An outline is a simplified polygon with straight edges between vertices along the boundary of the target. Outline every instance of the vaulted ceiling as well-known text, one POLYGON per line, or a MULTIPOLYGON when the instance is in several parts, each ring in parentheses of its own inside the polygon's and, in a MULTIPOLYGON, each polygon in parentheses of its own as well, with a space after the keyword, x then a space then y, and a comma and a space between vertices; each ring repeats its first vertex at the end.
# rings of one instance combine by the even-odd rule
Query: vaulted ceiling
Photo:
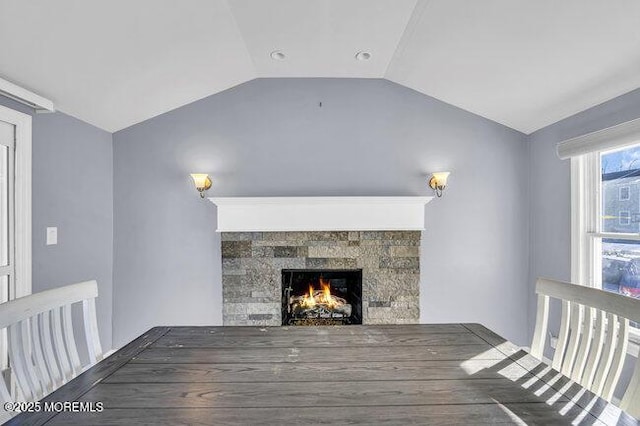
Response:
POLYGON ((113 132, 257 77, 318 77, 385 78, 523 132, 531 132, 624 93, 640 87, 640 0, 293 0, 28 0, 0 0, 0 76, 53 100, 59 110, 113 132), (371 54, 368 60, 355 59, 359 51, 371 54))

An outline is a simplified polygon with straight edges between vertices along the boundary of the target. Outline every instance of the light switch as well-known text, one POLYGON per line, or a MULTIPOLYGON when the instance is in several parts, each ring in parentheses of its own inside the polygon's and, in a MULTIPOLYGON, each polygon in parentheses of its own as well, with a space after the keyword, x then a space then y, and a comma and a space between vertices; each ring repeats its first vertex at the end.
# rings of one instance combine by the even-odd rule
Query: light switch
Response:
POLYGON ((46 245, 56 245, 57 243, 57 227, 47 227, 46 230, 46 245))

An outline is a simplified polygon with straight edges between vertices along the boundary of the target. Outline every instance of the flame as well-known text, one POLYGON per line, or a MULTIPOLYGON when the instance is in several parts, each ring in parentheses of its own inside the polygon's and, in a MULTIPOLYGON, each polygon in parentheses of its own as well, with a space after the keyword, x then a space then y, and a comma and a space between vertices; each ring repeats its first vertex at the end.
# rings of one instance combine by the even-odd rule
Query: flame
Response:
POLYGON ((310 283, 309 288, 309 293, 303 300, 303 306, 308 307, 313 307, 316 305, 316 301, 314 297, 314 289, 312 285, 310 283))
POLYGON ((317 304, 327 308, 332 309, 339 305, 338 301, 331 293, 331 289, 330 282, 320 277, 320 282, 321 290, 315 290, 312 284, 309 285, 309 291, 307 295, 306 293, 300 303, 301 306, 305 308, 314 308, 317 304))

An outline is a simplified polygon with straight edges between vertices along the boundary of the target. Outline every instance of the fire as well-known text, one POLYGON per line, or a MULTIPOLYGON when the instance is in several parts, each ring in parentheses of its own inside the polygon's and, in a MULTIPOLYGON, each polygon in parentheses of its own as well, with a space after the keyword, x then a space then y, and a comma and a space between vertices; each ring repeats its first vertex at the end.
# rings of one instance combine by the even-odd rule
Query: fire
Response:
POLYGON ((304 295, 299 305, 304 308, 312 308, 318 305, 329 309, 333 309, 340 304, 337 298, 331 294, 331 289, 330 282, 320 278, 320 282, 321 290, 315 290, 312 284, 309 285, 309 293, 304 295))

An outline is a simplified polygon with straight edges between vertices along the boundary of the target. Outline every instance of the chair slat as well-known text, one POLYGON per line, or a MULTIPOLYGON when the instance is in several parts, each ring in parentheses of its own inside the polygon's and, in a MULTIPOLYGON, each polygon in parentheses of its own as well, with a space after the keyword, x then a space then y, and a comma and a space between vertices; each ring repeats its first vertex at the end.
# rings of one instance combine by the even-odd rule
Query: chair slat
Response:
POLYGON ((45 363, 42 344, 40 338, 40 318, 42 314, 38 314, 30 319, 31 330, 32 352, 35 363, 35 370, 41 385, 41 395, 44 395, 48 393, 52 390, 52 382, 45 363))
POLYGON ((60 364, 62 379, 62 383, 65 383, 73 377, 73 371, 70 362, 70 360, 65 347, 63 335, 63 329, 61 315, 61 308, 56 308, 51 311, 52 319, 52 329, 54 340, 54 347, 56 355, 56 358, 60 364))
POLYGON ((552 368, 558 371, 561 371, 564 357, 568 341, 570 327, 571 309, 571 304, 567 301, 562 301, 562 310, 560 328, 554 356, 552 363, 552 368))
POLYGON ((51 378, 52 388, 54 389, 58 387, 62 384, 62 376, 54 354, 54 347, 51 336, 51 323, 50 319, 51 315, 51 311, 44 312, 41 317, 42 322, 41 335, 41 341, 43 345, 45 361, 51 378))
POLYGON ((595 321, 596 312, 595 308, 585 307, 583 309, 583 320, 580 329, 580 341, 576 358, 571 377, 575 382, 580 382, 584 372, 592 342, 594 319, 595 321))
POLYGON ((583 317, 583 306, 576 303, 571 303, 570 335, 563 361, 561 373, 566 376, 571 377, 578 348, 580 342, 583 317))
POLYGON ((579 381, 583 386, 589 389, 592 387, 598 365, 600 361, 605 341, 605 336, 606 314, 603 310, 596 310, 596 317, 595 328, 591 346, 582 379, 579 381))
POLYGON ((640 418, 640 355, 636 360, 634 372, 626 391, 620 403, 620 407, 636 418, 640 418))
POLYGON ((90 361, 92 363, 98 362, 103 359, 102 350, 100 342, 95 303, 95 299, 88 299, 83 301, 83 310, 85 329, 85 333, 90 361))
POLYGON ((21 341, 23 348, 23 354, 25 358, 25 364, 27 371, 29 377, 33 386, 32 389, 34 392, 35 398, 38 399, 42 397, 44 393, 42 386, 37 373, 37 369, 33 361, 33 355, 32 351, 33 345, 30 336, 30 327, 31 317, 21 322, 20 332, 22 336, 21 341))
POLYGON ((75 342, 70 305, 63 305, 62 310, 63 334, 72 370, 74 376, 81 372, 81 364, 75 342))
POLYGON ((543 359, 548 325, 549 309, 549 297, 539 293, 538 298, 536 322, 531 348, 531 354, 538 359, 543 359))
POLYGON ((36 396, 35 388, 31 381, 28 371, 29 367, 26 364, 26 357, 23 353, 22 334, 22 321, 10 326, 8 330, 9 332, 9 352, 11 368, 17 379, 18 384, 24 397, 29 400, 35 400, 36 396))
POLYGON ((605 334, 606 336, 601 359, 593 384, 590 390, 598 395, 602 395, 607 376, 610 370, 613 361, 615 348, 616 338, 617 315, 609 313, 607 313, 606 320, 606 329, 605 334))
POLYGON ((617 330, 617 335, 613 359, 609 373, 607 376, 602 393, 602 397, 608 401, 611 401, 614 391, 620 377, 624 363, 628 347, 629 329, 629 320, 626 318, 619 318, 617 330))

